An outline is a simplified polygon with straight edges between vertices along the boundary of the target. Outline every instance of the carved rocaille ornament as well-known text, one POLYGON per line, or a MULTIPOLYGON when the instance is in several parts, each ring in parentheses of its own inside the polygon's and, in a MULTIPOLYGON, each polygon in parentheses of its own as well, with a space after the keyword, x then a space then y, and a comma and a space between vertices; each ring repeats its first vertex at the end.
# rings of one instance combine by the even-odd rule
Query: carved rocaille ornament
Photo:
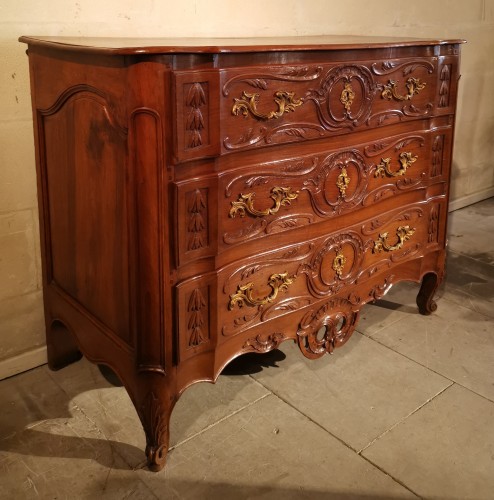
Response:
POLYGON ((251 338, 247 340, 243 346, 243 349, 247 351, 253 351, 261 353, 265 353, 277 348, 287 337, 282 333, 274 333, 264 337, 259 334, 255 338, 251 338))
POLYGON ((371 112, 372 99, 376 86, 372 74, 366 66, 354 64, 338 66, 329 70, 326 76, 322 78, 319 88, 309 89, 304 97, 306 101, 310 101, 315 105, 320 124, 327 130, 332 130, 344 127, 356 127, 365 123, 371 112), (343 106, 344 112, 334 109, 331 98, 334 92, 338 92, 343 81, 343 88, 338 97, 343 106), (355 88, 360 88, 360 95, 358 99, 355 88))
POLYGON ((317 309, 308 311, 303 317, 299 324, 297 335, 297 339, 299 347, 304 355, 310 359, 314 359, 322 356, 327 353, 332 353, 334 348, 344 344, 354 331, 359 315, 357 307, 348 300, 341 298, 335 298, 326 302, 317 309))

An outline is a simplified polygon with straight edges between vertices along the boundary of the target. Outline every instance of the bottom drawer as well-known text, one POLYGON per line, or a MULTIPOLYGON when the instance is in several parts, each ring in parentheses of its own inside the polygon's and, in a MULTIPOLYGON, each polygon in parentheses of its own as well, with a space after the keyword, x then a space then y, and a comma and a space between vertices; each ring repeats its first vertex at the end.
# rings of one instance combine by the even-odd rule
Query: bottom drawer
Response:
POLYGON ((387 271, 410 260, 417 259, 444 246, 445 201, 442 197, 425 203, 420 203, 401 208, 320 237, 254 256, 241 262, 236 262, 214 272, 184 281, 176 287, 179 346, 179 356, 182 360, 202 351, 210 349, 247 330, 285 315, 347 290, 354 291, 377 274, 387 271))

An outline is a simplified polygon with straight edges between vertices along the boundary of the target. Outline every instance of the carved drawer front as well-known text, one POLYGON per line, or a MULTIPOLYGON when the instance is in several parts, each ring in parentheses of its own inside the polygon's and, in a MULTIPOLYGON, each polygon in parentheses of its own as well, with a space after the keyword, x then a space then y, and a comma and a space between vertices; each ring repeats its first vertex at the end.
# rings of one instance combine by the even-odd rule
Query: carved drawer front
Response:
POLYGON ((345 290, 364 283, 378 275, 391 281, 394 267, 411 259, 423 257, 427 252, 436 250, 444 244, 444 234, 440 234, 440 219, 445 216, 445 197, 441 196, 427 203, 420 203, 399 209, 360 223, 338 232, 245 259, 241 266, 237 263, 225 267, 215 273, 184 282, 177 287, 178 302, 186 312, 179 322, 180 345, 184 356, 193 353, 197 342, 205 345, 213 336, 208 327, 218 334, 217 342, 222 342, 252 327, 309 306, 336 294, 344 294, 345 290), (212 324, 207 315, 208 305, 215 301, 218 313, 217 324, 212 324), (196 325, 201 325, 199 334, 196 325))
POLYGON ((393 196, 426 186, 430 179, 442 175, 445 153, 448 149, 451 130, 440 132, 419 132, 396 136, 331 152, 279 161, 268 162, 258 166, 239 169, 221 177, 219 185, 219 228, 220 246, 226 247, 270 234, 277 233, 325 220, 353 211, 357 208, 370 206, 393 196))
POLYGON ((380 61, 362 61, 347 63, 240 68, 221 71, 221 146, 226 152, 271 144, 300 141, 393 123, 429 116, 434 113, 437 81, 437 57, 427 58, 408 58, 380 61))

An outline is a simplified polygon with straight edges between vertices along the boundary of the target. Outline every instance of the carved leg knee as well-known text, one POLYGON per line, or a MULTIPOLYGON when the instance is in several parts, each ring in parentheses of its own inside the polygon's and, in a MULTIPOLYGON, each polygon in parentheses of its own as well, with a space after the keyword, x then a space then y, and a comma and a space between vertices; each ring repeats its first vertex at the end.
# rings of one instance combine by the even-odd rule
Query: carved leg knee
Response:
POLYGON ((73 336, 66 326, 60 320, 55 320, 47 324, 47 342, 48 364, 51 370, 58 370, 68 365, 81 359, 82 355, 77 346, 73 336))
POLYGON ((420 313, 424 315, 428 315, 437 310, 437 305, 433 298, 439 284, 439 279, 437 273, 426 273, 423 278, 421 287, 417 296, 416 302, 418 306, 420 313))

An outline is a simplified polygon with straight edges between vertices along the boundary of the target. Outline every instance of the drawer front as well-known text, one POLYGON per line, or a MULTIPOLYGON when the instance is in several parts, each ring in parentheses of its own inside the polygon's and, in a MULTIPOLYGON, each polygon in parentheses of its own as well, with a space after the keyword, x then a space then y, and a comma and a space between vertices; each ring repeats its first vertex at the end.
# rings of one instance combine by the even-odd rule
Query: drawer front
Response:
POLYGON ((393 267, 408 260, 421 258, 428 252, 436 250, 444 245, 444 218, 446 214, 445 196, 441 196, 426 203, 417 203, 358 223, 350 227, 319 238, 246 259, 241 266, 234 264, 227 266, 216 273, 183 282, 177 286, 178 303, 184 312, 179 321, 179 332, 182 358, 206 348, 215 334, 219 343, 259 324, 311 305, 320 300, 345 291, 357 284, 364 283, 380 273, 388 279, 393 273, 393 267), (211 302, 218 315, 215 322, 210 323, 208 312, 211 302))
POLYGON ((279 143, 295 142, 400 122, 432 115, 435 110, 437 79, 437 57, 427 58, 401 59, 381 61, 362 61, 345 64, 325 64, 310 66, 295 66, 255 67, 225 70, 221 72, 221 98, 220 107, 222 147, 224 151, 233 151, 279 143))
POLYGON ((360 207, 368 207, 402 193, 421 190, 424 198, 430 182, 444 182, 448 171, 451 135, 450 127, 439 130, 404 134, 329 152, 247 166, 217 176, 201 177, 175 183, 176 213, 183 214, 182 223, 177 225, 177 266, 205 257, 210 257, 233 246, 277 233, 331 219, 351 212, 360 207))

